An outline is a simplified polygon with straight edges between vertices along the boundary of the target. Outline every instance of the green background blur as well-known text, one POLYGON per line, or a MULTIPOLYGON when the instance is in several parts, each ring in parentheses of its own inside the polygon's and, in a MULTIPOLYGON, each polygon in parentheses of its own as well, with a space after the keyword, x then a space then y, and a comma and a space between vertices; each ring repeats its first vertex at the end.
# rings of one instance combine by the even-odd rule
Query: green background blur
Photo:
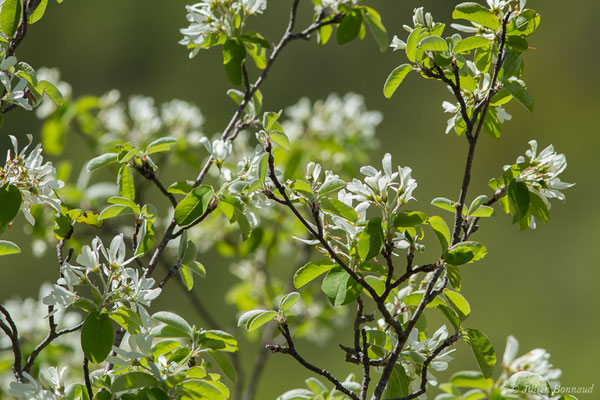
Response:
MULTIPOLYGON (((598 167, 600 92, 597 19, 600 14, 600 2, 586 1, 530 0, 528 5, 542 13, 542 25, 529 44, 537 50, 527 52, 525 79, 536 98, 536 111, 531 115, 516 102, 507 107, 514 119, 504 125, 500 142, 484 136, 477 151, 470 197, 490 192, 486 182, 528 148, 527 142, 535 137, 541 149, 552 142, 557 150, 566 154, 570 164, 563 179, 578 184, 567 192, 567 204, 553 203, 549 225, 539 225, 536 231, 520 232, 507 215, 484 221, 476 239, 487 244, 490 255, 464 273, 463 292, 474 308, 468 325, 488 333, 501 359, 506 336, 512 333, 521 341, 521 353, 538 346, 550 350, 553 364, 563 370, 563 386, 600 386, 600 346, 596 335, 600 326, 599 260, 600 222, 598 167)), ((177 97, 198 104, 206 118, 205 133, 210 135, 224 128, 234 109, 224 92, 230 87, 222 70, 219 50, 201 52, 194 60, 188 60, 186 48, 177 44, 180 37, 178 29, 186 26, 184 0, 66 0, 59 6, 52 1, 43 20, 31 27, 16 56, 34 66, 60 67, 62 78, 73 85, 74 95, 101 94, 116 87, 125 95, 142 94, 154 97, 158 103, 177 97)), ((397 164, 411 166, 419 185, 416 195, 425 211, 434 211, 428 202, 435 196, 457 198, 466 152, 466 141, 444 133, 447 117, 441 109, 441 100, 452 100, 443 85, 410 77, 390 101, 382 97, 382 85, 391 69, 405 61, 402 53, 380 53, 370 35, 363 40, 340 47, 334 43, 319 47, 314 43, 296 42, 284 51, 263 87, 266 109, 278 110, 296 102, 300 97, 325 98, 329 92, 364 94, 368 108, 383 111, 384 121, 378 129, 381 153, 390 150, 397 164)), ((35 295, 41 281, 56 279, 55 260, 43 264, 25 255, 0 261, 0 301, 15 294, 35 295)), ((377 0, 364 2, 380 11, 391 38, 396 33, 405 38, 401 25, 410 22, 413 8, 422 4, 439 21, 449 22, 450 12, 458 2, 434 0, 377 0)), ((256 399, 271 399, 289 388, 300 387, 308 373, 287 356, 272 356, 256 399)), ((195 288, 219 316, 233 311, 221 302, 222 296, 230 281, 225 264, 217 260, 204 262, 210 275, 195 288)), ((286 25, 289 0, 269 0, 268 11, 250 23, 270 41, 277 41, 286 25)), ((31 133, 39 140, 40 122, 30 113, 18 110, 8 115, 0 131, 0 154, 6 154, 7 135, 31 133)), ((350 368, 342 363, 343 355, 334 343, 322 349, 301 341, 300 347, 307 357, 343 376, 350 368)), ((196 318, 173 284, 155 305, 196 318)), ((459 344, 451 371, 478 368, 466 345, 459 344)), ((302 0, 299 27, 308 25, 310 18, 310 1, 302 0)), ((600 387, 591 395, 581 395, 581 399, 600 399, 600 387)), ((336 343, 348 338, 346 333, 340 332, 336 343)), ((250 368, 247 352, 243 363, 250 368)), ((76 147, 70 155, 81 153, 76 147)), ((230 318, 219 318, 225 324, 230 318)))

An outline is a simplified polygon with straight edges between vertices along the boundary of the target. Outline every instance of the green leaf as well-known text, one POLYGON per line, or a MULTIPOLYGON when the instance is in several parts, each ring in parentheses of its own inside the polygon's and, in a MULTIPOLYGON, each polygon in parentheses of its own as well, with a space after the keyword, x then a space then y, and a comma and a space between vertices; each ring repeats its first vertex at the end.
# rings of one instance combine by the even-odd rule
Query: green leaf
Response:
POLYGON ((481 389, 487 392, 493 387, 493 380, 484 377, 482 373, 478 371, 462 371, 452 375, 450 379, 450 383, 457 387, 468 388, 472 388, 481 389))
POLYGON ((12 37, 18 29, 22 13, 22 0, 5 0, 1 7, 0 14, 0 25, 3 31, 8 38, 12 37))
POLYGON ((236 220, 238 223, 242 236, 242 240, 246 241, 250 235, 251 229, 250 225, 245 213, 243 212, 238 208, 234 208, 234 212, 236 220))
POLYGON ((323 280, 321 288, 330 300, 331 304, 335 306, 349 304, 358 298, 362 292, 362 288, 341 266, 336 266, 330 270, 324 280, 323 280))
POLYGON ((156 313, 152 315, 152 318, 166 325, 185 333, 188 337, 193 338, 193 330, 187 321, 178 315, 170 312, 165 311, 161 311, 156 313))
POLYGON ((461 242, 449 248, 447 253, 444 253, 443 260, 448 263, 455 266, 462 265, 471 262, 477 261, 483 258, 487 253, 487 248, 483 244, 472 241, 468 241, 464 242, 461 242))
POLYGON ((130 214, 134 214, 133 210, 126 206, 122 205, 111 205, 107 207, 100 213, 99 218, 101 220, 112 218, 117 216, 130 214))
POLYGON ((135 251, 136 256, 147 254, 152 246, 155 236, 154 225, 149 219, 144 219, 141 226, 140 231, 138 238, 138 245, 135 251))
POLYGON ((263 115, 263 119, 262 124, 265 130, 265 131, 270 132, 272 131, 275 125, 280 117, 282 113, 282 111, 277 112, 279 113, 269 112, 265 112, 263 115))
POLYGON ((232 39, 228 39, 223 46, 223 62, 226 73, 231 83, 238 86, 242 85, 242 65, 246 57, 246 50, 244 45, 237 37, 232 39))
POLYGON ((552 395, 552 390, 549 384, 541 375, 528 371, 521 371, 512 375, 504 382, 503 387, 523 393, 534 393, 548 397, 552 395))
POLYGON ((504 87, 515 99, 531 112, 533 112, 534 108, 534 99, 532 94, 525 88, 516 82, 510 82, 506 84, 505 83, 504 87))
POLYGON ((213 196, 212 186, 204 185, 196 188, 189 193, 176 207, 174 217, 177 224, 182 227, 189 226, 204 214, 208 208, 213 196))
POLYGON ((519 218, 525 216, 529 208, 530 200, 530 194, 527 186, 524 182, 520 182, 512 179, 508 186, 508 190, 507 194, 509 199, 515 208, 516 212, 515 217, 519 218))
POLYGON ((120 168, 118 174, 117 183, 119 190, 119 194, 123 197, 133 201, 135 198, 135 185, 133 176, 132 172, 130 168, 127 164, 123 164, 120 168))
POLYGON ((437 207, 453 213, 457 212, 456 211, 456 202, 450 200, 446 198, 440 197, 439 197, 432 200, 431 204, 437 207))
POLYGON ((238 322, 238 326, 244 325, 249 332, 253 331, 264 325, 272 320, 277 316, 277 312, 270 310, 253 310, 245 313, 239 318, 238 322))
MULTIPOLYGON (((414 292, 403 299, 403 301, 406 305, 413 306, 418 306, 421 302, 423 298, 424 291, 420 291, 414 292)), ((432 301, 427 304, 426 308, 432 308, 437 307, 441 305, 445 305, 445 301, 438 296, 433 299, 432 301)))
POLYGON ((316 278, 322 274, 332 269, 336 265, 327 259, 315 262, 310 262, 298 269, 293 278, 294 286, 296 289, 300 288, 316 278))
POLYGON ((414 227, 422 224, 426 222, 427 218, 425 213, 416 211, 410 212, 402 212, 398 214, 394 217, 394 226, 397 228, 405 228, 414 227))
POLYGON ((33 11, 34 12, 29 11, 30 13, 28 19, 28 24, 32 24, 40 20, 43 16, 45 12, 47 6, 48 0, 41 0, 38 5, 37 5, 33 11))
POLYGON ((237 340, 231 335, 225 332, 216 330, 211 330, 207 331, 203 331, 200 335, 200 342, 204 346, 209 347, 213 349, 228 352, 234 352, 239 349, 237 340))
POLYGON ((141 389, 141 388, 157 386, 159 385, 159 381, 153 376, 147 373, 143 372, 129 372, 122 375, 118 375, 111 386, 111 391, 116 393, 130 390, 135 389, 141 389))
POLYGON ((493 30, 494 31, 498 30, 500 26, 500 21, 498 17, 489 10, 478 3, 472 2, 465 2, 457 5, 452 15, 454 19, 464 19, 476 23, 493 30))
POLYGON ((382 53, 387 51, 389 43, 387 33, 385 28, 381 21, 381 17, 378 12, 370 7, 364 6, 360 8, 365 12, 363 13, 366 22, 370 30, 382 53))
POLYGON ((177 194, 182 194, 186 195, 191 191, 193 187, 194 181, 188 180, 182 180, 174 183, 166 190, 170 193, 177 194))
POLYGON ((269 135, 272 142, 283 148, 284 150, 289 151, 290 149, 290 145, 288 137, 284 133, 277 131, 271 131, 269 135))
POLYGON ((451 236, 449 228, 447 224, 444 219, 438 216, 432 216, 427 219, 427 222, 431 227, 438 238, 442 247, 443 251, 446 251, 451 241, 451 236))
POLYGON ((409 395, 408 387, 408 377, 402 365, 398 363, 399 364, 395 364, 386 387, 383 394, 382 399, 403 398, 409 395))
POLYGON ((417 52, 417 48, 419 41, 421 31, 423 27, 416 27, 411 33, 408 38, 405 51, 408 59, 412 62, 416 62, 417 52))
POLYGON ((408 64, 404 64, 394 69, 388 77, 384 85, 384 96, 389 99, 395 92, 405 78, 413 69, 412 65, 408 64))
POLYGON ((470 306, 468 302, 460 293, 452 291, 446 289, 444 292, 447 301, 454 309, 457 313, 461 321, 461 322, 467 319, 471 311, 470 306))
POLYGON ((142 321, 140 316, 132 310, 124 306, 122 306, 110 312, 109 317, 114 321, 124 328, 125 330, 131 334, 136 334, 140 332, 140 326, 142 326, 142 321))
MULTIPOLYGON (((39 82, 41 86, 44 91, 56 105, 60 106, 62 105, 64 100, 62 95, 58 89, 50 82, 48 81, 43 80, 39 82)), ((43 1, 47 2, 47 0, 43 1)))
POLYGON ((118 153, 107 153, 94 158, 87 163, 86 168, 89 173, 93 172, 103 167, 113 163, 117 161, 118 153))
POLYGON ((449 281, 452 287, 458 291, 460 291, 461 287, 461 276, 460 271, 457 267, 450 264, 446 264, 446 269, 449 281))
POLYGON ((19 247, 14 243, 9 241, 1 240, 0 241, 0 256, 10 255, 15 254, 21 253, 21 251, 19 247))
POLYGON ((7 183, 0 188, 0 235, 5 231, 19 212, 22 201, 22 196, 19 190, 16 186, 7 183))
POLYGON ((358 216, 355 210, 341 201, 337 199, 331 198, 321 198, 320 201, 320 206, 322 210, 341 217, 347 220, 353 222, 357 222, 358 216))
POLYGON ((221 369, 230 380, 234 382, 236 381, 236 372, 231 363, 221 352, 214 350, 208 350, 208 353, 219 366, 221 369))
POLYGON ((92 311, 86 318, 82 327, 81 334, 81 344, 83 352, 90 362, 95 363, 100 363, 105 360, 110 352, 114 338, 114 333, 111 320, 107 314, 101 314, 96 311, 92 311))
POLYGON ((357 248, 359 256, 365 261, 369 260, 377 256, 382 250, 384 241, 382 227, 380 218, 374 218, 368 222, 364 229, 358 237, 358 244, 357 248))
POLYGON ((468 336, 467 340, 472 349, 479 366, 485 378, 490 378, 493 372, 494 366, 496 363, 496 355, 489 339, 481 332, 475 329, 467 329, 466 332, 468 336))
POLYGON ((356 38, 359 34, 362 24, 362 14, 359 9, 354 9, 349 12, 339 24, 337 30, 336 39, 338 44, 342 45, 348 43, 356 38))
POLYGON ((185 381, 177 386, 180 400, 227 400, 226 396, 216 387, 212 385, 209 381, 193 379, 185 381))
POLYGON ((153 141, 146 147, 145 154, 153 154, 158 152, 162 152, 169 151, 172 147, 178 143, 177 139, 173 137, 162 137, 153 141))
POLYGON ((291 292, 283 297, 280 302, 279 307, 279 312, 283 312, 288 310, 298 302, 301 298, 300 294, 297 292, 291 292))
POLYGON ((318 191, 318 194, 322 196, 339 190, 345 187, 347 183, 340 179, 334 179, 336 178, 332 179, 329 179, 324 182, 321 186, 318 191))
POLYGON ((473 37, 468 37, 462 40, 456 44, 453 50, 454 54, 466 53, 472 50, 484 47, 488 47, 492 44, 487 38, 480 36, 471 36, 473 37))
POLYGON ((438 36, 427 36, 419 42, 417 47, 423 50, 428 51, 448 51, 448 45, 446 41, 442 38, 438 36))
POLYGON ((183 282, 187 290, 190 291, 192 290, 194 284, 194 280, 192 274, 190 270, 187 266, 182 266, 178 270, 178 271, 183 282))

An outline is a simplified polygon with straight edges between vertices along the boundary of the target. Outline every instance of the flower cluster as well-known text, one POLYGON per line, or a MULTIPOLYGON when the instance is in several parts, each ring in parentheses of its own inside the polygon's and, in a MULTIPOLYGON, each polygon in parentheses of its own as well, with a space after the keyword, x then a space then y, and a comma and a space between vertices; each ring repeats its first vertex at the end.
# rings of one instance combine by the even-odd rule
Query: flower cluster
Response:
POLYGON ((92 275, 96 275, 102 287, 94 287, 94 291, 101 294, 100 298, 96 299, 96 304, 99 309, 122 305, 128 306, 134 310, 143 308, 141 306, 149 307, 151 302, 161 293, 161 288, 154 288, 155 281, 151 278, 140 277, 138 270, 125 267, 135 259, 134 257, 125 260, 126 250, 122 233, 113 239, 108 249, 103 244, 100 238, 95 238, 92 242, 91 246, 85 245, 76 260, 79 266, 64 263, 61 268, 61 277, 53 287, 53 291, 44 298, 44 304, 55 306, 55 311, 69 307, 82 297, 77 292, 76 286, 85 284, 90 285, 95 285, 96 279, 90 279, 92 275), (105 260, 101 262, 101 256, 105 260))
POLYGON ((57 198, 55 191, 63 186, 63 182, 54 178, 56 171, 51 162, 44 163, 41 146, 39 143, 28 155, 27 151, 32 142, 32 136, 28 135, 29 142, 20 152, 17 139, 11 135, 10 137, 14 151, 14 155, 8 149, 6 162, 4 166, 0 168, 0 187, 9 184, 18 188, 22 196, 21 209, 27 221, 33 225, 35 220, 31 213, 31 207, 40 204, 47 204, 60 213, 60 199, 57 198))
POLYGON ((116 143, 121 143, 126 140, 139 147, 146 145, 152 140, 165 135, 165 133, 187 143, 192 146, 198 144, 198 139, 203 135, 199 132, 205 120, 198 107, 182 100, 174 100, 162 104, 159 109, 152 98, 138 95, 131 96, 128 100, 127 106, 120 101, 120 93, 114 90, 105 94, 99 101, 100 110, 98 114, 98 119, 102 133, 101 142, 105 147, 110 148, 116 143))
POLYGON ((571 187, 575 184, 560 181, 559 175, 566 170, 567 164, 565 154, 557 154, 552 144, 547 147, 538 154, 537 153, 538 146, 537 141, 531 140, 529 144, 531 148, 526 151, 526 157, 521 156, 517 158, 517 164, 527 163, 529 166, 518 175, 517 180, 526 183, 530 191, 539 195, 544 201, 547 207, 550 208, 550 204, 549 199, 553 198, 564 200, 565 196, 561 191, 571 187))
POLYGON ((364 182, 355 179, 347 185, 347 189, 354 194, 352 198, 362 201, 372 202, 393 213, 400 206, 413 199, 412 194, 417 187, 417 183, 415 179, 411 177, 412 170, 408 167, 398 167, 397 171, 393 171, 391 156, 388 152, 382 160, 383 172, 371 166, 361 167, 360 172, 365 175, 364 182))
POLYGON ((308 98, 301 98, 298 103, 286 109, 285 114, 288 118, 282 122, 282 126, 291 141, 301 141, 316 142, 312 149, 316 154, 311 154, 311 159, 331 160, 333 168, 351 162, 353 158, 355 163, 365 162, 369 157, 369 153, 376 147, 375 130, 382 120, 381 112, 367 110, 363 97, 353 93, 348 93, 341 97, 335 94, 329 95, 326 100, 320 100, 312 104, 308 98))
POLYGON ((190 24, 187 28, 180 29, 181 34, 185 36, 179 43, 186 46, 191 49, 190 58, 192 58, 198 53, 200 49, 209 47, 217 43, 221 35, 228 37, 234 35, 236 30, 247 16, 262 13, 266 8, 267 4, 267 0, 204 0, 193 5, 186 6, 187 14, 187 19, 190 24))

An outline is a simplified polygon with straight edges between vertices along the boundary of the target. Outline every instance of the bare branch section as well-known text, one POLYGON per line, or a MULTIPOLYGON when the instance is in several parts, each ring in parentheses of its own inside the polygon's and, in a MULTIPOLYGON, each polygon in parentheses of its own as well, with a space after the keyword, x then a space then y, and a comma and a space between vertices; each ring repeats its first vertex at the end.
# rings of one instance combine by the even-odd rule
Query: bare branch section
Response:
POLYGON ((4 317, 7 323, 6 323, 0 319, 0 328, 10 339, 14 356, 13 372, 16 378, 19 382, 23 382, 24 380, 21 367, 22 363, 22 353, 19 341, 18 330, 15 323, 10 314, 6 308, 0 304, 0 312, 4 317))
POLYGON ((287 322, 283 321, 281 324, 280 330, 287 343, 287 346, 273 345, 267 345, 267 348, 274 353, 279 353, 291 355, 295 359, 302 365, 313 372, 324 377, 332 383, 333 383, 336 389, 348 396, 353 400, 361 400, 356 394, 344 387, 342 383, 332 375, 329 371, 320 368, 306 361, 296 350, 287 322))

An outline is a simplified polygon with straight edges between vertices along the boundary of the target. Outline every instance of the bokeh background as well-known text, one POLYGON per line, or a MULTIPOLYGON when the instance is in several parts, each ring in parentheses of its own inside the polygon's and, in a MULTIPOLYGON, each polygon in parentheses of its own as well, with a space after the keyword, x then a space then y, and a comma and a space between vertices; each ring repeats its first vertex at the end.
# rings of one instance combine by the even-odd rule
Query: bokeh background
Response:
MULTIPOLYGON (((491 251, 487 257, 464 273, 463 292, 474 308, 468 324, 489 334, 500 357, 508 334, 518 337, 522 351, 542 346, 552 352, 551 362, 564 371, 562 382, 564 386, 598 386, 593 395, 581 395, 582 399, 600 399, 600 346, 596 335, 600 327, 600 263, 597 256, 600 239, 600 188, 599 177, 600 130, 597 120, 600 109, 600 90, 597 16, 600 12, 600 2, 577 0, 530 0, 528 5, 542 13, 542 25, 529 44, 536 48, 526 54, 526 82, 536 98, 536 110, 532 115, 516 103, 508 108, 514 119, 503 126, 503 136, 498 142, 486 136, 480 141, 470 193, 489 193, 486 182, 526 149, 528 140, 536 138, 542 148, 551 143, 568 157, 569 167, 563 180, 577 183, 567 194, 567 204, 553 203, 549 225, 539 225, 536 231, 520 232, 506 215, 484 222, 478 237, 491 251)), ((222 69, 219 50, 201 52, 195 59, 189 61, 185 47, 178 45, 179 28, 186 26, 184 0, 66 0, 59 6, 52 1, 43 20, 31 27, 17 55, 34 66, 59 67, 63 80, 72 84, 76 96, 102 93, 117 87, 123 95, 140 94, 154 97, 158 102, 179 98, 198 104, 206 118, 205 131, 209 135, 223 129, 234 109, 225 92, 230 86, 222 69)), ((380 53, 370 36, 341 47, 333 43, 319 47, 315 43, 295 42, 282 54, 263 88, 266 109, 278 110, 296 102, 301 97, 324 98, 331 92, 364 94, 368 108, 383 111, 384 119, 378 130, 381 152, 391 151, 395 163, 411 166, 419 183, 416 195, 425 209, 434 212, 428 201, 436 196, 457 197, 466 151, 465 141, 444 133, 446 117, 442 112, 441 101, 450 97, 443 85, 410 77, 391 100, 384 99, 381 88, 389 72, 404 61, 402 53, 380 53)), ((0 261, 0 301, 14 295, 36 295, 40 282, 55 279, 55 261, 41 262, 25 255, 0 261)), ((424 5, 438 20, 447 22, 456 2, 434 0, 364 1, 380 11, 390 34, 403 33, 401 25, 410 21, 413 7, 424 5)), ((265 378, 259 388, 258 399, 271 399, 290 388, 302 386, 307 373, 285 356, 270 357, 265 378)), ((231 279, 218 258, 205 262, 210 276, 194 289, 221 316, 233 312, 219 299, 231 279)), ((285 27, 290 0, 269 0, 268 12, 251 23, 270 41, 278 40, 285 27)), ((40 123, 32 114, 18 110, 8 115, 0 131, 0 154, 4 154, 8 145, 7 135, 31 133, 39 139, 40 123)), ((341 374, 349 370, 335 344, 318 349, 305 342, 299 343, 307 357, 341 374)), ((175 288, 161 296, 158 306, 196 318, 175 288)), ((478 368, 466 345, 460 344, 451 370, 478 368)), ((310 1, 302 0, 299 27, 309 24, 310 1)), ((72 146, 70 156, 82 159, 80 146, 72 146)), ((340 330, 336 343, 348 335, 340 330)), ((247 352, 244 360, 249 367, 251 359, 247 352)))

